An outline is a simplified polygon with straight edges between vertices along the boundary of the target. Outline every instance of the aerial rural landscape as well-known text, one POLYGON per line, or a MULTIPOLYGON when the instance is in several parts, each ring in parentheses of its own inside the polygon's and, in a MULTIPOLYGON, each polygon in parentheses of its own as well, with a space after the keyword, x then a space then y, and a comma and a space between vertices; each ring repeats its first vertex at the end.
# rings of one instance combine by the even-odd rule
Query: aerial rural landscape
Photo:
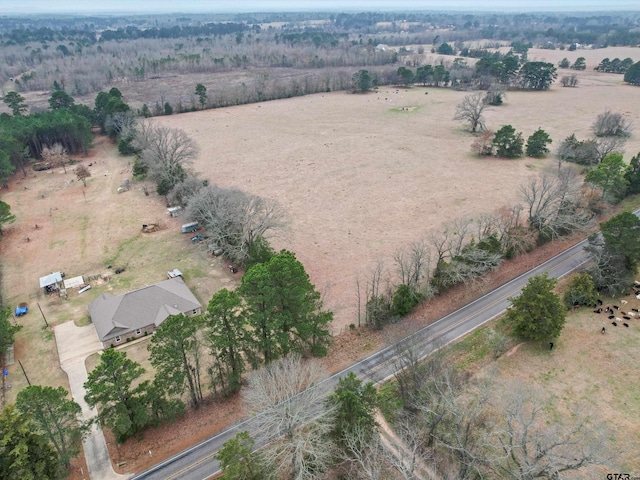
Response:
POLYGON ((9 10, 0 17, 0 358, 0 478, 137 479, 303 479, 640 478, 640 217, 640 10, 632 5, 548 8, 514 12, 495 6, 449 10, 421 5, 300 8, 241 2, 236 11, 205 12, 199 5, 159 5, 135 11, 116 2, 102 11, 49 9, 46 2, 33 2, 34 11, 9 10))

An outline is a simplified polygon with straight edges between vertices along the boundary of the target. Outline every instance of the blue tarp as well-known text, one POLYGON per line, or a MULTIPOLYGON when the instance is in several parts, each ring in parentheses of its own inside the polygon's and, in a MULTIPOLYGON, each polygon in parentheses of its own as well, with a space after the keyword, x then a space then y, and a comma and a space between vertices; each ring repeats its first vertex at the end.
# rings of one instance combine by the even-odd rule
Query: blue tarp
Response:
POLYGON ((15 315, 18 316, 20 316, 26 314, 28 311, 28 306, 25 305, 24 307, 19 307, 21 306, 16 307, 15 311, 15 315))

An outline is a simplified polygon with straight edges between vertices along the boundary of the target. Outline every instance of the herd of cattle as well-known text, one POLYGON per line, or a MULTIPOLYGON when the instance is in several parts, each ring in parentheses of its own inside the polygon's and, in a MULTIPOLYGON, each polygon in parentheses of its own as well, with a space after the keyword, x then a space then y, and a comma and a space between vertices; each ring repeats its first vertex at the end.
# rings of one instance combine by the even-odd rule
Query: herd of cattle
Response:
MULTIPOLYGON (((627 328, 629 327, 629 321, 636 317, 640 318, 640 310, 637 308, 628 308, 624 306, 628 304, 627 300, 622 299, 620 302, 622 306, 616 305, 611 305, 603 306, 603 302, 601 300, 597 300, 597 307, 594 311, 594 313, 607 315, 609 320, 612 320, 611 325, 616 327, 620 324, 627 328), (624 307, 627 311, 622 310, 624 307)), ((633 289, 636 299, 640 300, 640 281, 634 281, 633 289)), ((600 332, 604 334, 606 330, 604 326, 600 332)))

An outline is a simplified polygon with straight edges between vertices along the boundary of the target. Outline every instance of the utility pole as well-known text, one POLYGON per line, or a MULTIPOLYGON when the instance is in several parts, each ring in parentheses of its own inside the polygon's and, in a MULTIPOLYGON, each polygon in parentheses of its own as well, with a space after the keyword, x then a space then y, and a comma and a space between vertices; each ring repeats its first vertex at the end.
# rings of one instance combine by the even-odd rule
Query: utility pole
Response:
POLYGON ((31 386, 31 384, 29 380, 25 370, 20 360, 18 360, 20 366, 22 370, 26 380, 27 380, 28 385, 31 386))
POLYGON ((43 312, 38 302, 37 305, 41 313, 46 326, 47 327, 49 327, 49 325, 43 312))

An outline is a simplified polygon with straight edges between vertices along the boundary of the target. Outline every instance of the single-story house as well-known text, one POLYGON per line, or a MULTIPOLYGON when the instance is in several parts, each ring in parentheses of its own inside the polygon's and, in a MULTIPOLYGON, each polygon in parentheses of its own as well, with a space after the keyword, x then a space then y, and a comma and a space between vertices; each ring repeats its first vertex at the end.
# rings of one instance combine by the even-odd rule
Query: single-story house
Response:
POLYGON ((201 305, 186 285, 181 277, 176 277, 117 296, 106 294, 101 295, 88 306, 89 312, 99 338, 105 348, 125 343, 128 338, 134 338, 153 333, 162 322, 171 315, 184 314, 191 316, 201 313, 201 305))

